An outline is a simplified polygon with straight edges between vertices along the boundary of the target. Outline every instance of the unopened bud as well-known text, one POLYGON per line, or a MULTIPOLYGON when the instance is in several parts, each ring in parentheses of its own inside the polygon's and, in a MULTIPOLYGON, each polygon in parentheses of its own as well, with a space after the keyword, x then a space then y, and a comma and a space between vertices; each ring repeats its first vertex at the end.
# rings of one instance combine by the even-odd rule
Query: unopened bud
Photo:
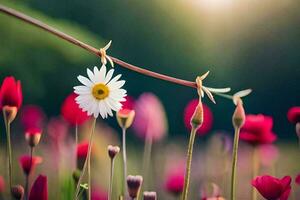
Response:
POLYGON ((117 120, 120 127, 123 128, 129 128, 132 124, 135 116, 135 112, 134 110, 126 109, 122 109, 118 111, 116 117, 117 115, 117 120))
POLYGON ((24 193, 24 188, 20 185, 14 185, 16 186, 12 186, 11 191, 12 196, 17 200, 19 200, 23 199, 24 193))
POLYGON ((77 170, 73 171, 72 176, 75 183, 77 184, 80 178, 81 172, 79 169, 75 169, 77 170))
POLYGON ((201 101, 199 101, 198 105, 196 106, 198 107, 196 107, 191 119, 191 126, 196 129, 200 128, 203 122, 203 106, 201 101))
POLYGON ((25 138, 27 142, 30 147, 35 147, 40 142, 41 134, 41 130, 39 129, 30 129, 28 130, 27 130, 25 134, 25 138))
POLYGON ((133 199, 137 198, 139 194, 143 180, 142 176, 135 176, 129 175, 127 178, 127 184, 129 196, 133 199))
POLYGON ((143 200, 157 200, 157 196, 156 192, 150 191, 152 192, 145 191, 143 194, 143 200))
POLYGON ((300 122, 297 122, 296 125, 296 133, 299 139, 300 139, 300 122))
POLYGON ((110 145, 108 147, 108 154, 111 159, 115 159, 113 158, 119 153, 120 149, 118 146, 114 146, 110 145))
POLYGON ((7 122, 10 123, 14 120, 17 114, 18 108, 14 106, 4 106, 3 109, 7 122))
POLYGON ((240 98, 237 102, 236 108, 233 115, 232 119, 233 125, 236 128, 240 128, 244 125, 245 121, 245 113, 242 101, 240 98))

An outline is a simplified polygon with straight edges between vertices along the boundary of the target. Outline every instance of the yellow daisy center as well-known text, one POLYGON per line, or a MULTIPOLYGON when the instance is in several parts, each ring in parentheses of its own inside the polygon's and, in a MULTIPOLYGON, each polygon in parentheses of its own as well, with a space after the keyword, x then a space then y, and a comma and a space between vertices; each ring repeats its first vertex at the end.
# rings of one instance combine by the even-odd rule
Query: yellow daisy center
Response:
POLYGON ((94 97, 95 98, 98 100, 102 100, 106 98, 107 96, 108 98, 109 92, 109 87, 108 89, 107 85, 100 83, 98 84, 96 84, 92 89, 92 94, 94 97))

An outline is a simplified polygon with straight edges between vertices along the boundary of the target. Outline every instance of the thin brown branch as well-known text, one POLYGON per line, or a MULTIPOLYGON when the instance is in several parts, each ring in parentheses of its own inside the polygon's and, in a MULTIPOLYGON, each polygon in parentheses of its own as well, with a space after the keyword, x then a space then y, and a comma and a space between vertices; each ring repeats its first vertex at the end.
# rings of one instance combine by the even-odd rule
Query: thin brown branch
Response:
MULTIPOLYGON (((8 15, 12 16, 25 22, 31 24, 48 32, 79 47, 80 47, 94 54, 99 57, 101 57, 101 55, 100 50, 85 43, 77 39, 46 24, 36 19, 22 13, 18 11, 2 5, 0 3, 0 11, 8 15)), ((110 57, 113 61, 114 62, 123 67, 136 72, 139 73, 159 79, 182 85, 189 87, 195 88, 197 87, 195 82, 193 82, 176 78, 158 73, 148 70, 142 68, 128 63, 117 58, 110 56, 110 57)))

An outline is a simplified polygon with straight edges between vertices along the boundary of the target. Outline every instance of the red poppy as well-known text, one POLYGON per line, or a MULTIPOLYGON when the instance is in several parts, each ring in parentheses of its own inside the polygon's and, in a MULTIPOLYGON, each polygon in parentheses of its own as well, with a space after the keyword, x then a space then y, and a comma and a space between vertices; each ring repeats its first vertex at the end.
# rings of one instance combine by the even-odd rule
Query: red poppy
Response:
POLYGON ((287 114, 287 116, 288 120, 292 123, 296 123, 295 124, 299 122, 300 122, 300 107, 293 107, 291 108, 290 108, 287 114))
POLYGON ((175 172, 168 174, 165 184, 165 189, 170 193, 174 195, 180 195, 182 193, 184 185, 184 173, 180 171, 176 171, 178 172, 175 172))
POLYGON ((47 176, 39 175, 35 182, 34 183, 31 189, 29 196, 29 200, 48 200, 48 185, 47 176))
POLYGON ((22 90, 20 81, 16 81, 14 77, 10 76, 8 77, 6 77, 3 82, 0 91, 0 109, 2 110, 3 106, 16 107, 18 110, 21 106, 23 98, 22 95, 22 90))
POLYGON ((300 185, 300 174, 298 174, 295 179, 295 183, 299 185, 300 185))
POLYGON ((261 114, 257 114, 259 115, 248 115, 247 114, 245 123, 241 130, 240 137, 240 139, 250 143, 254 145, 259 144, 265 144, 274 142, 277 138, 277 137, 272 131, 273 124, 273 120, 272 117, 263 115, 261 114))
POLYGON ((259 192, 262 196, 268 200, 287 200, 290 194, 291 190, 291 178, 290 176, 286 176, 281 179, 276 178, 271 176, 266 175, 264 176, 259 176, 252 180, 252 184, 259 192))
POLYGON ((4 180, 2 176, 0 176, 0 194, 4 192, 5 190, 5 184, 4 180))
MULTIPOLYGON (((213 115, 210 109, 207 105, 203 104, 203 122, 201 126, 197 131, 198 134, 200 135, 204 135, 210 131, 212 127, 213 123, 213 115)), ((184 113, 184 121, 185 125, 190 131, 191 127, 191 126, 190 122, 194 112, 198 104, 199 99, 194 99, 190 101, 185 108, 184 113)))
POLYGON ((27 105, 22 108, 20 117, 21 123, 23 126, 25 130, 36 128, 42 129, 43 128, 43 124, 46 117, 41 107, 34 105, 27 105))
POLYGON ((42 158, 37 156, 33 156, 31 161, 31 157, 27 155, 24 155, 20 157, 19 160, 20 165, 23 171, 26 175, 30 175, 31 172, 35 169, 36 165, 40 164, 42 162, 42 158))
POLYGON ((87 112, 83 112, 81 108, 80 109, 77 103, 76 103, 75 99, 78 95, 74 93, 71 93, 65 100, 61 108, 61 113, 65 120, 69 122, 72 125, 80 125, 82 124, 89 119, 89 116, 87 114, 87 112))

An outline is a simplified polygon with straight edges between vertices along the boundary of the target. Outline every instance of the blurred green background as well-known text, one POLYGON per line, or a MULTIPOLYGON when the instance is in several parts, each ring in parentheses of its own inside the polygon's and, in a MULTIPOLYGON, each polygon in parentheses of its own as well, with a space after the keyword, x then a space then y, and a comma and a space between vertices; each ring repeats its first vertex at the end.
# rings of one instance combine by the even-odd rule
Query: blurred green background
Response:
MULTIPOLYGON (((194 80, 196 76, 210 70, 211 73, 204 84, 213 87, 231 86, 234 91, 251 88, 255 91, 245 99, 245 106, 248 113, 262 113, 274 116, 274 130, 282 139, 296 138, 293 128, 286 119, 286 113, 289 107, 300 104, 299 80, 300 76, 300 24, 299 1, 264 0, 245 1, 215 0, 184 1, 164 0, 145 1, 133 0, 124 1, 114 0, 66 0, 60 1, 46 0, 0 1, 4 4, 37 18, 95 47, 103 47, 110 39, 114 42, 108 53, 131 63, 154 71, 189 80, 194 80)), ((62 101, 72 91, 72 87, 78 84, 76 77, 79 74, 85 75, 87 67, 100 66, 100 60, 91 54, 41 30, 0 13, 0 79, 8 75, 13 75, 22 81, 25 104, 37 104, 43 107, 49 116, 59 114, 62 101)), ((183 124, 182 112, 187 102, 196 96, 195 90, 143 76, 116 66, 117 73, 122 73, 127 82, 125 86, 131 96, 137 97, 145 91, 153 92, 161 99, 167 112, 170 135, 187 134, 183 124)), ((231 117, 234 107, 231 101, 217 97, 217 105, 213 105, 205 98, 205 102, 212 108, 215 118, 213 128, 231 131, 231 117)), ((110 118, 110 122, 113 126, 116 120, 110 118)))

